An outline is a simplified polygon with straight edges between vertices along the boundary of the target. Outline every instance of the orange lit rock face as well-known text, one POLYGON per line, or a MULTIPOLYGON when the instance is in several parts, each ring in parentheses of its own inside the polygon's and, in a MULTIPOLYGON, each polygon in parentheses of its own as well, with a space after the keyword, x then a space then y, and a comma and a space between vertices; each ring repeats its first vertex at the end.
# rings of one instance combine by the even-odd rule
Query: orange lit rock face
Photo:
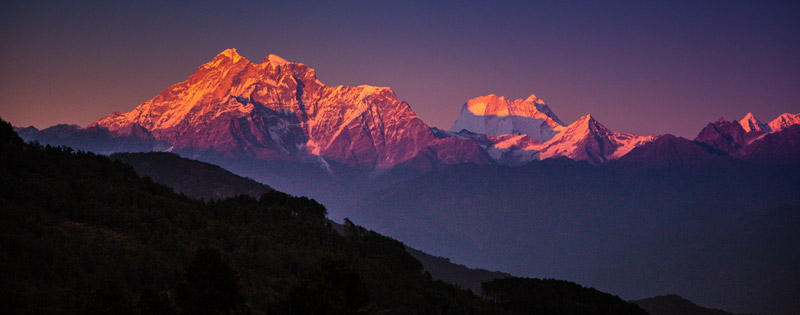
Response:
POLYGON ((768 124, 771 132, 779 131, 790 126, 800 124, 800 113, 796 114, 784 113, 779 116, 768 124))
POLYGON ((230 48, 202 66, 185 81, 172 86, 128 113, 114 113, 98 121, 95 125, 108 128, 112 133, 130 132, 137 125, 149 131, 156 139, 172 144, 176 150, 213 151, 223 155, 291 159, 318 156, 355 167, 372 168, 388 167, 412 157, 434 140, 430 131, 405 102, 400 101, 390 88, 367 86, 350 87, 346 86, 328 87, 316 79, 315 71, 302 64, 288 62, 277 56, 269 55, 261 64, 253 64, 230 48))

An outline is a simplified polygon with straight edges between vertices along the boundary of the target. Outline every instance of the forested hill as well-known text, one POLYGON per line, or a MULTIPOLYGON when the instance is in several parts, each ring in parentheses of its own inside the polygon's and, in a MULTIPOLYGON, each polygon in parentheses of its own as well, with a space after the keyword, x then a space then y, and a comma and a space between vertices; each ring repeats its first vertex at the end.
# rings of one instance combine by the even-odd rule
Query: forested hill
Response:
POLYGON ((170 187, 176 191, 195 198, 218 199, 244 194, 257 198, 272 189, 251 179, 238 176, 216 165, 185 158, 173 153, 165 152, 147 152, 145 153, 116 153, 109 156, 114 160, 119 160, 132 166, 139 175, 151 177, 155 181, 170 187))
MULTIPOLYGON (((139 177, 130 165, 98 155, 22 142, 8 123, 0 121, 0 255, 0 309, 7 313, 209 313, 352 314, 356 313, 421 314, 439 313, 462 314, 515 312, 520 308, 483 299, 469 292, 433 279, 422 270, 422 265, 405 251, 404 244, 348 223, 342 235, 334 231, 325 217, 326 209, 315 201, 271 191, 257 199, 247 196, 208 201, 191 199, 149 179, 139 177)), ((600 314, 624 310, 633 314, 644 313, 640 309, 608 294, 593 291, 589 308, 600 314)), ((565 294, 560 302, 573 298, 582 294, 565 294)))

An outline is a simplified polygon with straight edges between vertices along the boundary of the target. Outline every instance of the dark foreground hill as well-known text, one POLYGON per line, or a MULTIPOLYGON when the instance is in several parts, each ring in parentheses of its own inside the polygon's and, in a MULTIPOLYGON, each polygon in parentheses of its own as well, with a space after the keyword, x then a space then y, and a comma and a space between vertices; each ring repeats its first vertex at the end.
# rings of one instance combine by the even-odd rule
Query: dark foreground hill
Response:
POLYGON ((705 308, 697 305, 692 302, 674 294, 672 295, 658 296, 639 300, 634 302, 652 315, 732 315, 734 314, 722 310, 705 308))
POLYGON ((441 280, 448 283, 454 284, 462 288, 471 290, 474 292, 482 295, 482 283, 488 282, 496 279, 513 277, 511 275, 503 272, 469 268, 463 265, 456 264, 452 262, 447 258, 434 256, 412 248, 408 247, 406 248, 410 255, 421 262, 425 271, 429 272, 434 279, 441 280))
MULTIPOLYGON (((504 313, 503 306, 432 278, 423 271, 421 264, 407 253, 403 244, 351 224, 346 224, 344 234, 336 233, 325 217, 325 208, 312 200, 271 191, 256 199, 244 196, 215 201, 191 199, 147 178, 140 178, 129 165, 94 154, 24 143, 6 122, 0 123, 0 262, 0 308, 9 313, 114 313, 190 312, 194 311, 236 313, 384 313, 388 314, 473 313, 504 313)), ((592 291, 589 306, 603 314, 622 309, 631 314, 644 313, 635 306, 605 293, 592 291)), ((584 294, 564 294, 567 299, 584 294)))
POLYGON ((181 157, 175 154, 166 152, 148 152, 146 153, 116 153, 109 156, 114 160, 119 160, 132 166, 139 175, 151 177, 154 181, 170 187, 179 193, 183 193, 193 198, 218 199, 244 194, 257 198, 272 189, 251 179, 238 176, 218 166, 181 157))

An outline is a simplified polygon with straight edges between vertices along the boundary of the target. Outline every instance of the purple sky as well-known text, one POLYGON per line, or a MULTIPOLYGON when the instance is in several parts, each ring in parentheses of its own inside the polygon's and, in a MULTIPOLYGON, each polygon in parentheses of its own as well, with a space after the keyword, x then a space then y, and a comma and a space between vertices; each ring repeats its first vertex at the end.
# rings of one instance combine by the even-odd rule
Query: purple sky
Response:
POLYGON ((171 84, 185 80, 196 68, 227 48, 235 48, 250 61, 259 62, 270 52, 317 69, 318 78, 328 85, 388 85, 430 125, 449 129, 467 99, 492 93, 515 99, 536 93, 566 124, 589 112, 612 130, 649 135, 668 133, 693 138, 705 124, 721 117, 738 120, 750 110, 765 123, 783 112, 800 113, 800 6, 797 1, 644 1, 580 2, 568 1, 436 4, 406 1, 389 4, 377 1, 352 2, 348 1, 271 3, 267 1, 235 2, 133 2, 11 1, 0 3, 0 72, 0 117, 18 126, 46 127, 58 123, 72 123, 84 126, 113 111, 129 111, 171 84))

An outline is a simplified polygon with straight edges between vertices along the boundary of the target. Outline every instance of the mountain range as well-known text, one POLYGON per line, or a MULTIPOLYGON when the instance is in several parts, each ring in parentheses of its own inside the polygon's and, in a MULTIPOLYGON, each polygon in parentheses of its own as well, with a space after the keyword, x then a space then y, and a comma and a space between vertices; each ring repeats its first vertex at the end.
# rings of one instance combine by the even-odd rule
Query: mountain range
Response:
MULTIPOLYGON (((154 98, 125 113, 113 113, 86 127, 60 125, 40 131, 30 127, 18 130, 24 137, 50 143, 62 143, 102 152, 166 150, 189 156, 212 155, 227 158, 248 158, 315 163, 324 170, 332 162, 359 169, 382 170, 423 156, 440 165, 468 163, 520 165, 535 160, 563 156, 596 164, 620 158, 635 148, 653 140, 653 137, 617 133, 608 129, 589 114, 566 126, 544 101, 532 95, 525 99, 510 100, 492 94, 468 100, 449 132, 437 132, 420 120, 408 104, 400 100, 390 88, 363 85, 330 87, 317 80, 316 71, 301 63, 294 63, 271 54, 256 65, 240 55, 233 49, 227 49, 199 68, 185 81, 170 86, 154 98), (459 133, 483 136, 482 141, 459 133)), ((749 114, 735 124, 743 129, 728 134, 734 138, 733 148, 717 148, 736 155, 738 147, 757 140, 764 135, 800 123, 800 115, 786 113, 766 124, 749 114)))
POLYGON ((428 126, 390 88, 367 86, 328 86, 317 80, 315 70, 271 54, 256 65, 229 48, 198 68, 186 81, 171 86, 127 113, 113 113, 88 126, 59 125, 41 130, 31 127, 15 129, 23 139, 101 153, 165 151, 213 164, 287 193, 312 197, 326 205, 333 220, 341 221, 345 218, 427 252, 473 266, 524 276, 557 278, 581 282, 629 299, 676 293, 704 305, 741 312, 790 313, 800 296, 779 293, 797 282, 789 271, 800 268, 797 258, 780 254, 800 241, 795 234, 785 233, 767 248, 780 267, 756 258, 754 245, 746 242, 738 231, 768 219, 774 230, 800 229, 791 214, 800 202, 800 114, 784 114, 765 124, 749 113, 739 121, 715 120, 700 130, 695 140, 666 135, 645 136, 613 132, 589 114, 566 125, 545 102, 534 95, 515 101, 491 94, 466 101, 449 131, 428 126), (709 288, 726 280, 714 270, 751 270, 745 267, 766 268, 763 274, 741 272, 731 276, 735 281, 711 291, 698 289, 696 275, 709 275, 709 288), (706 249, 727 241, 732 244, 724 253, 706 249), (749 260, 735 260, 729 254, 740 249, 749 260), (715 263, 697 264, 691 260, 701 258, 715 263))

